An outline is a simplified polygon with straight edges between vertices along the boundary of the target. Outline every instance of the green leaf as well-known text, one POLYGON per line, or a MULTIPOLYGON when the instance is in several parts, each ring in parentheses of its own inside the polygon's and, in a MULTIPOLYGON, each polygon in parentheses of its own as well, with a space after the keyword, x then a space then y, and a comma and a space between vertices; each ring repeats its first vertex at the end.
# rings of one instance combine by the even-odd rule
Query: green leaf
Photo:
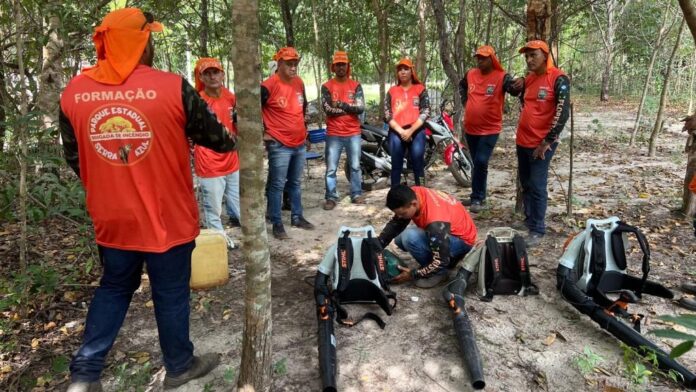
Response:
POLYGON ((236 373, 234 368, 230 367, 228 367, 224 373, 223 378, 226 383, 231 384, 234 382, 236 373))
POLYGON ((692 349, 694 345, 694 340, 688 340, 690 341, 685 341, 673 348, 669 354, 670 358, 676 358, 684 354, 692 349))
POLYGON ((658 318, 662 320, 675 323, 691 329, 696 330, 696 315, 687 314, 683 314, 678 316, 662 316, 658 318))
POLYGON ((696 335, 687 334, 673 329, 657 329, 659 330, 654 330, 649 333, 653 334, 659 337, 674 339, 683 340, 696 340, 696 335))
POLYGON ((60 356, 53 359, 51 364, 51 368, 54 373, 63 373, 68 371, 69 367, 69 362, 70 362, 68 358, 64 356, 60 356))

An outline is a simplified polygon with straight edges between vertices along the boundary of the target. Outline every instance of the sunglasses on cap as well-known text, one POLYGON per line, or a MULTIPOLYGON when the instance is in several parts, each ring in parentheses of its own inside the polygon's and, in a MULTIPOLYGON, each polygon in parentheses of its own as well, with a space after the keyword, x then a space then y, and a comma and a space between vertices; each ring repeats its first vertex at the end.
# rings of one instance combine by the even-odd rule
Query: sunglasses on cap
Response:
POLYGON ((151 23, 154 23, 155 19, 153 14, 149 12, 143 12, 143 14, 146 20, 141 27, 141 31, 143 30, 145 26, 151 23))

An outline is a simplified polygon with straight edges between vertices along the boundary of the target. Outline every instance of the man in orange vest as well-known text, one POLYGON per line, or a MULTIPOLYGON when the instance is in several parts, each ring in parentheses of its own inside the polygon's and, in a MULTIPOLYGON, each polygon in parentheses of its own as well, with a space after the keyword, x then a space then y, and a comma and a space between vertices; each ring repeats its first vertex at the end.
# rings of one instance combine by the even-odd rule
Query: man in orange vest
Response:
MULTIPOLYGON (((194 168, 199 180, 202 192, 203 220, 205 226, 224 233, 221 217, 222 209, 223 197, 231 226, 240 227, 239 170, 239 163, 237 151, 219 153, 197 144, 194 148, 194 168)), ((212 58, 202 58, 197 61, 194 72, 195 84, 196 89, 222 124, 236 136, 237 131, 234 119, 236 100, 235 95, 223 85, 224 71, 219 60, 212 58)), ((227 241, 233 246, 230 239, 227 241)))
POLYGON ((472 185, 470 198, 463 202, 465 206, 469 206, 469 211, 476 213, 480 212, 485 204, 488 167, 488 163, 502 129, 502 118, 505 93, 515 96, 519 95, 524 81, 520 78, 515 80, 504 71, 497 58, 494 49, 490 46, 482 46, 477 49, 475 56, 479 67, 469 70, 459 84, 459 92, 465 111, 465 135, 473 161, 472 185))
POLYGON ((545 233, 545 217, 548 196, 547 189, 547 182, 550 163, 558 143, 559 136, 569 116, 570 94, 570 80, 560 69, 555 67, 547 44, 543 41, 535 40, 528 43, 518 51, 524 54, 529 72, 525 79, 522 95, 522 110, 519 120, 516 137, 519 176, 522 187, 525 217, 525 224, 529 232, 526 240, 529 247, 539 245, 545 233))
POLYGON ((277 72, 261 83, 262 114, 264 126, 264 139, 268 153, 269 169, 267 187, 267 203, 268 214, 273 226, 272 231, 274 237, 283 240, 288 239, 281 217, 281 205, 283 189, 287 186, 291 204, 291 226, 309 230, 315 227, 304 218, 301 200, 301 183, 305 160, 305 142, 307 135, 305 116, 307 104, 303 80, 296 74, 300 58, 298 52, 293 47, 283 47, 274 55, 278 62, 277 72))
POLYGON ((189 334, 191 256, 199 230, 198 210, 193 192, 188 139, 219 152, 231 151, 237 142, 208 110, 207 105, 181 76, 151 69, 154 52, 151 32, 160 32, 164 27, 150 15, 136 8, 126 8, 110 12, 96 28, 93 37, 97 54, 97 64, 72 79, 63 92, 61 99, 60 127, 66 160, 80 178, 86 191, 86 205, 94 224, 96 241, 103 266, 103 274, 87 314, 83 342, 70 365, 72 382, 68 388, 69 392, 102 391, 100 377, 106 357, 124 320, 134 291, 139 287, 143 264, 147 266, 166 375, 164 381, 164 388, 176 387, 208 373, 219 364, 218 354, 213 353, 194 356, 189 334))
POLYGON ((335 77, 322 85, 321 90, 321 96, 322 106, 327 116, 327 136, 325 146, 326 165, 325 182, 326 188, 324 210, 331 210, 336 206, 338 198, 336 187, 336 174, 341 152, 345 148, 351 172, 350 180, 351 184, 351 199, 354 204, 365 204, 365 199, 362 193, 362 177, 360 165, 361 147, 361 133, 359 116, 364 110, 364 97, 361 85, 350 77, 350 65, 346 51, 336 51, 333 57, 332 67, 335 77))

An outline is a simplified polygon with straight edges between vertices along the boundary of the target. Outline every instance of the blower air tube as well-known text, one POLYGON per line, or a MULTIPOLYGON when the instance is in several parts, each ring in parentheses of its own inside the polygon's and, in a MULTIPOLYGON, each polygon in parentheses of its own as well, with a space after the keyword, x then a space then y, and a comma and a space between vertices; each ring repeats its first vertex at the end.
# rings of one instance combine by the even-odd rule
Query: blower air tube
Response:
POLYGON ((334 334, 333 315, 333 310, 328 299, 328 276, 318 271, 315 280, 315 297, 317 305, 318 335, 318 351, 320 372, 323 392, 337 392, 337 387, 336 377, 337 369, 336 339, 334 334))
POLYGON ((639 352, 643 352, 647 349, 655 352, 660 370, 667 371, 674 370, 682 376, 681 382, 687 389, 696 389, 696 376, 682 365, 673 359, 653 343, 625 323, 606 313, 603 308, 598 305, 575 285, 573 277, 573 270, 559 264, 557 271, 557 284, 563 295, 564 299, 582 313, 587 315, 601 327, 621 341, 639 352))
POLYGON ((485 388, 485 384, 480 354, 477 346, 475 337, 470 320, 464 306, 464 294, 467 284, 467 280, 471 273, 463 268, 460 268, 454 280, 450 282, 442 292, 443 298, 453 312, 453 319, 454 327, 462 356, 469 372, 473 389, 478 390, 485 388))

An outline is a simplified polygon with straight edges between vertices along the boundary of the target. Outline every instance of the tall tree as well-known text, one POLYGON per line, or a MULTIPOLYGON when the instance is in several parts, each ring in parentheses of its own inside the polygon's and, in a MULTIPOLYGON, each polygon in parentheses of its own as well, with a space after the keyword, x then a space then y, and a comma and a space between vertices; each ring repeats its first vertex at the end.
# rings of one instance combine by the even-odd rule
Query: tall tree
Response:
MULTIPOLYGON (((687 167, 683 186, 682 211, 688 216, 692 216, 696 215, 696 196, 690 190, 688 186, 696 172, 696 130, 689 133, 685 149, 687 156, 687 167)), ((679 4, 682 10, 687 25, 691 33, 693 39, 696 43, 696 8, 691 0, 679 0, 679 4)))
POLYGON ((258 0, 235 0, 232 7, 232 13, 234 45, 232 59, 233 64, 235 89, 238 102, 238 127, 243 137, 239 139, 241 208, 244 213, 241 217, 242 223, 242 255, 245 265, 245 313, 240 372, 238 384, 240 390, 269 391, 271 383, 272 347, 271 288, 271 267, 264 212, 266 207, 263 197, 257 197, 264 192, 262 126, 259 115, 261 111, 259 83, 261 78, 260 61, 260 30, 258 0))
POLYGON ((28 131, 26 123, 28 111, 28 99, 25 80, 24 47, 24 43, 23 12, 20 0, 14 0, 14 16, 16 19, 16 47, 17 63, 19 75, 20 101, 20 114, 19 118, 15 119, 15 129, 19 148, 17 155, 20 166, 19 195, 19 215, 18 217, 20 225, 19 254, 19 258, 21 270, 25 270, 27 266, 27 171, 28 148, 27 147, 28 131))
MULTIPOLYGON (((459 84, 459 74, 455 66, 456 60, 452 58, 452 53, 449 42, 448 37, 451 33, 448 28, 445 13, 444 4, 442 0, 431 0, 431 6, 434 16, 438 34, 438 40, 440 52, 440 59, 446 75, 453 90, 453 97, 454 107, 458 114, 454 116, 455 125, 461 123, 461 112, 462 106, 461 99, 457 91, 457 87, 459 84)), ((460 12, 464 12, 462 9, 460 12)))
POLYGON ((612 74, 614 58, 616 54, 615 41, 618 23, 622 20, 625 10, 632 0, 608 0, 603 4, 606 8, 604 13, 606 17, 605 28, 598 16, 598 12, 594 5, 591 5, 594 17, 601 36, 604 47, 605 57, 604 69, 602 75, 600 94, 600 101, 604 102, 609 100, 609 90, 612 74))
POLYGON ((377 71, 378 75, 380 100, 379 109, 383 110, 385 100, 386 92, 385 86, 387 81, 387 76, 389 73, 389 28, 388 23, 389 1, 381 0, 371 0, 370 4, 373 12, 377 20, 377 31, 379 52, 378 61, 378 67, 377 71))
POLYGON ((667 93, 669 89, 669 84, 673 66, 674 58, 679 47, 682 33, 685 23, 684 19, 680 24, 674 46, 668 61, 663 84, 658 111, 653 129, 650 136, 649 145, 649 156, 654 158, 656 150, 657 139, 662 130, 664 111, 667 99, 667 93))
POLYGON ((57 124, 59 111, 58 106, 60 96, 60 92, 63 86, 63 78, 62 61, 64 44, 60 34, 61 24, 61 17, 59 11, 60 1, 51 0, 47 3, 45 8, 48 12, 48 17, 47 30, 45 38, 45 44, 43 47, 43 61, 39 78, 39 93, 37 99, 37 105, 42 114, 42 124, 44 130, 53 129, 57 124))
POLYGON ((209 57, 208 46, 208 42, 210 26, 209 25, 208 0, 201 0, 200 5, 200 10, 201 22, 199 35, 200 53, 201 57, 209 57))
POLYGON ((534 40, 539 40, 548 41, 551 34, 551 25, 552 5, 550 0, 528 0, 527 5, 527 41, 534 40))
POLYGON ((285 29, 286 41, 286 46, 295 47, 295 41, 293 23, 293 13, 290 4, 290 0, 280 0, 280 4, 281 12, 283 23, 285 29))
POLYGON ((426 32, 426 22, 427 0, 419 0, 418 5, 418 25, 419 35, 416 60, 417 74, 425 84, 427 79, 426 54, 426 43, 427 39, 426 32))

